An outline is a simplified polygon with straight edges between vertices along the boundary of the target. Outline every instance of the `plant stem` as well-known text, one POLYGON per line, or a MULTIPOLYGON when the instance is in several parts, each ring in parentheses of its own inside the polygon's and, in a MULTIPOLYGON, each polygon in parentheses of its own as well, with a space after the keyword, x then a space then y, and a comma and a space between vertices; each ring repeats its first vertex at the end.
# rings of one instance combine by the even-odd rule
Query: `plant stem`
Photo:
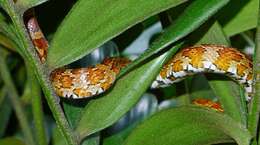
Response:
POLYGON ((34 72, 42 88, 49 106, 51 110, 56 121, 58 127, 61 131, 68 145, 75 145, 79 144, 79 141, 76 135, 72 130, 67 121, 63 111, 59 103, 59 99, 52 89, 51 84, 49 80, 49 77, 50 71, 46 69, 45 65, 41 63, 34 49, 34 47, 30 39, 26 29, 23 22, 22 13, 18 11, 15 7, 13 0, 5 0, 4 3, 5 8, 10 17, 13 22, 16 32, 17 30, 17 35, 20 41, 22 49, 22 53, 23 53, 25 57, 24 58, 27 63, 28 61, 28 63, 34 72))
POLYGON ((254 137, 256 137, 259 120, 260 106, 260 10, 258 10, 258 22, 256 34, 256 45, 254 54, 254 58, 253 62, 254 70, 253 75, 254 73, 254 90, 253 99, 250 105, 248 126, 249 130, 254 137))
POLYGON ((7 93, 6 88, 4 85, 2 88, 1 86, 0 93, 0 103, 1 105, 3 101, 4 101, 6 93, 7 93))
POLYGON ((0 116, 1 114, 0 123, 1 121, 0 126, 0 138, 4 136, 5 134, 5 132, 7 128, 7 126, 9 122, 12 111, 12 104, 10 103, 10 99, 8 97, 8 91, 6 86, 4 84, 0 91, 0 116))
POLYGON ((25 137, 25 141, 26 141, 28 145, 35 145, 30 127, 24 111, 23 112, 23 108, 18 96, 18 93, 13 82, 9 71, 5 60, 7 53, 2 47, 0 50, 1 57, 0 58, 0 69, 1 69, 0 73, 5 84, 8 88, 9 89, 8 94, 10 100, 14 108, 14 110, 15 112, 25 137))

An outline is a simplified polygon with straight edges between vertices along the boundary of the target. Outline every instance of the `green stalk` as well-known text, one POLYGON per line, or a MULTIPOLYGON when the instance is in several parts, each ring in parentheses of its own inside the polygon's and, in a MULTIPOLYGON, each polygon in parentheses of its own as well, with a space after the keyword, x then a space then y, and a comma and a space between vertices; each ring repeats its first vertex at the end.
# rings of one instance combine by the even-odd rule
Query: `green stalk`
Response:
POLYGON ((30 82, 31 90, 31 101, 34 120, 34 124, 35 128, 37 141, 39 145, 45 145, 49 144, 47 142, 46 131, 44 125, 44 115, 42 107, 41 94, 40 86, 39 86, 37 81, 32 71, 32 68, 31 70, 28 64, 27 66, 27 73, 29 73, 29 78, 28 78, 30 82))
POLYGON ((13 82, 9 71, 5 60, 7 53, 3 48, 0 48, 0 55, 1 53, 0 60, 0 70, 1 68, 0 74, 5 84, 8 88, 8 95, 11 102, 13 106, 15 113, 17 117, 22 130, 26 141, 28 145, 35 145, 30 127, 21 103, 18 96, 18 93, 13 82))
POLYGON ((0 104, 2 104, 2 102, 3 102, 5 98, 5 94, 7 93, 6 88, 5 86, 1 86, 0 91, 0 104))
POLYGON ((254 140, 257 140, 259 143, 260 137, 260 130, 258 130, 258 137, 254 140))
POLYGON ((254 88, 253 99, 250 105, 249 116, 249 121, 248 126, 249 130, 254 137, 256 137, 257 133, 257 129, 259 121, 260 103, 260 10, 258 13, 258 22, 256 34, 256 45, 254 55, 253 63, 254 69, 253 68, 254 80, 254 88))
POLYGON ((7 128, 8 122, 9 122, 11 113, 13 109, 12 108, 12 104, 11 106, 10 100, 7 93, 8 93, 8 90, 6 86, 4 85, 3 85, 0 91, 0 116, 1 114, 0 120, 1 124, 0 122, 0 138, 4 136, 7 128))
POLYGON ((13 0, 5 0, 2 4, 12 20, 16 31, 17 31, 17 35, 20 41, 22 49, 22 53, 24 54, 25 58, 24 57, 25 60, 35 72, 34 72, 42 88, 49 106, 53 114, 53 116, 56 121, 58 127, 61 131, 68 145, 76 145, 80 142, 77 136, 72 130, 67 121, 63 111, 59 103, 59 99, 58 97, 54 92, 51 86, 49 79, 50 70, 46 70, 46 65, 42 64, 37 56, 36 52, 34 49, 32 42, 30 41, 29 34, 28 34, 23 22, 22 13, 17 9, 16 8, 14 3, 13 0))

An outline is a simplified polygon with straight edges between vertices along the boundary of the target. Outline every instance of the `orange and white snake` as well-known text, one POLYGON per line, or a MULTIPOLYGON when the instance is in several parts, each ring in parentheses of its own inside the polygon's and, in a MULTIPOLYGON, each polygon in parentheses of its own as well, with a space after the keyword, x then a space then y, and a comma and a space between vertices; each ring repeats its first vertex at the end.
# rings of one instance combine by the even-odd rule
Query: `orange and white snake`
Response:
MULTIPOLYGON (((244 54, 234 48, 232 48, 220 45, 201 45, 184 48, 177 53, 169 62, 165 64, 157 77, 150 87, 156 88, 170 85, 181 80, 187 76, 199 73, 215 73, 227 75, 239 83, 244 86, 247 100, 250 100, 250 95, 252 92, 252 61, 244 54)), ((115 81, 116 77, 120 70, 131 62, 129 59, 125 58, 106 58, 102 63, 92 67, 73 69, 58 69, 52 72, 50 78, 55 91, 61 97, 77 99, 82 98, 90 97, 104 92, 112 86, 115 81)), ((48 43, 40 29, 35 18, 33 16, 27 23, 28 31, 38 53, 39 57, 42 62, 46 61, 48 43)))

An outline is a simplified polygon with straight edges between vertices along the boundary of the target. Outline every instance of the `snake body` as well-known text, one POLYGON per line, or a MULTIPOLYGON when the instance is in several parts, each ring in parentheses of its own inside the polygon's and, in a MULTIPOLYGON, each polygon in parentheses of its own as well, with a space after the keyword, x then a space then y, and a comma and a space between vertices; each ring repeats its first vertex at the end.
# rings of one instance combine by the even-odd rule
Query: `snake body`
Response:
POLYGON ((181 80, 187 76, 192 75, 198 73, 208 73, 206 72, 212 73, 223 74, 228 76, 236 81, 240 84, 244 86, 245 90, 245 96, 248 101, 252 92, 252 62, 247 56, 236 49, 220 45, 215 45, 209 44, 211 45, 202 45, 190 47, 185 48, 178 52, 163 68, 152 85, 152 88, 157 88, 163 86, 167 86, 172 84, 181 80))
POLYGON ((47 55, 47 51, 49 46, 48 42, 44 36, 41 30, 35 17, 32 17, 28 20, 27 24, 27 28, 31 38, 41 62, 45 62, 47 55))
MULTIPOLYGON (((157 88, 171 85, 172 84, 181 80, 187 76, 199 73, 214 73, 227 75, 245 87, 246 99, 249 100, 252 92, 252 61, 244 54, 234 48, 218 45, 210 45, 201 45, 184 48, 179 51, 169 62, 165 64, 159 74, 151 85, 151 88, 157 88)), ((103 93, 113 85, 117 75, 123 67, 132 62, 126 58, 115 57, 106 59, 100 64, 86 68, 70 69, 61 68, 56 70, 51 73, 50 79, 57 94, 62 97, 76 99, 90 97, 103 93)), ((36 20, 29 20, 27 24, 28 30, 31 37, 32 41, 35 46, 41 61, 44 62, 46 58, 48 44, 38 25, 36 20)))

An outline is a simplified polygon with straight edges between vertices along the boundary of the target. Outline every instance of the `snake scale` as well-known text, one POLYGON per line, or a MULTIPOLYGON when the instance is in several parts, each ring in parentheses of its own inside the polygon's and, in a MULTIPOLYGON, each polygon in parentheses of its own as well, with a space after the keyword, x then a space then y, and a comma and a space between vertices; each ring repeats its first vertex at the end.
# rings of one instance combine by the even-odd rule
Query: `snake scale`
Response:
MULTIPOLYGON (((245 90, 245 95, 247 100, 250 100, 250 95, 252 92, 252 61, 244 54, 237 50, 237 49, 220 45, 205 44, 203 45, 193 46, 184 48, 177 52, 169 62, 165 64, 159 74, 151 85, 151 88, 155 88, 167 86, 177 82, 190 75, 198 73, 212 73, 223 74, 231 78, 243 86, 245 90)), ((120 71, 123 68, 131 62, 128 58, 113 57, 111 58, 107 58, 101 63, 94 66, 84 68, 68 69, 63 68, 54 70, 51 74, 50 79, 57 94, 62 97, 76 99, 94 96, 102 93, 109 89, 114 84, 117 75, 120 71)), ((48 43, 40 29, 36 20, 33 16, 27 23, 27 27, 31 38, 39 57, 43 63, 46 59, 48 46, 48 43)))

